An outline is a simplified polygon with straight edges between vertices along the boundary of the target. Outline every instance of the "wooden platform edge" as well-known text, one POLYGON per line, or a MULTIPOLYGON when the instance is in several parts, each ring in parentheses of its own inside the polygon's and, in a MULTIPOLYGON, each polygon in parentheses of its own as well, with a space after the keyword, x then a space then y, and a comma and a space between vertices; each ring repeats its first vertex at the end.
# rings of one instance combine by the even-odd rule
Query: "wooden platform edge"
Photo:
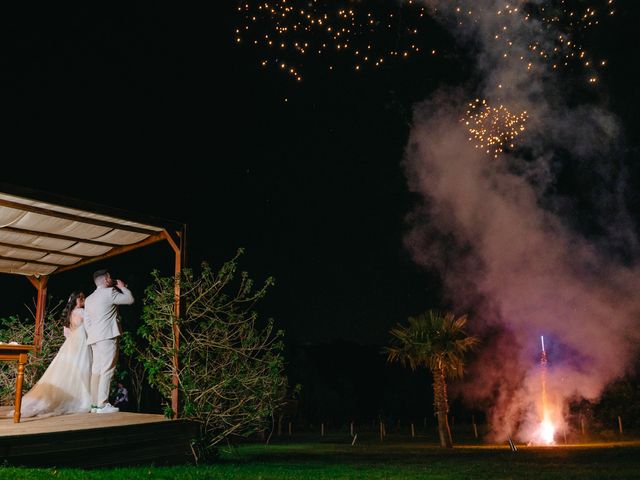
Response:
POLYGON ((37 433, 26 435, 11 435, 0 437, 0 457, 5 465, 17 466, 94 468, 139 465, 171 465, 185 463, 193 460, 191 449, 192 441, 198 437, 200 427, 197 422, 186 420, 165 421, 57 432, 37 433))

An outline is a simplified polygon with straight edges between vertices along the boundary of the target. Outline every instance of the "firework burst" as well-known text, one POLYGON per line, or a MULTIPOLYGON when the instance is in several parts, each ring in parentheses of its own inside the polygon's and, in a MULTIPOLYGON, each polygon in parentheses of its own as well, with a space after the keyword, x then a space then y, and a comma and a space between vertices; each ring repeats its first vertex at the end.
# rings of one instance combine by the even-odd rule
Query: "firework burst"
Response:
POLYGON ((470 133, 469 141, 475 142, 475 147, 482 150, 496 158, 507 149, 515 148, 514 139, 525 131, 525 123, 529 117, 526 111, 516 114, 511 113, 503 104, 493 108, 483 99, 477 99, 469 104, 465 116, 462 120, 470 133))
POLYGON ((346 65, 351 71, 359 71, 368 68, 376 69, 396 60, 404 60, 424 52, 435 54, 435 50, 424 47, 424 37, 421 30, 426 14, 426 6, 412 0, 401 2, 364 2, 353 0, 332 1, 312 0, 269 0, 256 1, 244 0, 238 5, 239 25, 236 31, 236 43, 252 45, 256 49, 261 67, 274 67, 288 74, 300 82, 311 61, 327 70, 333 70, 346 65))
POLYGON ((537 22, 543 32, 549 32, 547 41, 536 41, 529 44, 528 48, 532 55, 548 62, 553 70, 559 70, 576 66, 582 67, 586 73, 589 83, 595 83, 600 69, 604 68, 608 64, 605 58, 595 59, 585 47, 588 33, 591 29, 599 25, 607 18, 615 15, 614 0, 604 0, 593 2, 589 2, 574 0, 549 0, 540 4, 530 2, 526 4, 524 20, 537 22))
MULTIPOLYGON (((606 58, 595 58, 585 47, 590 31, 615 14, 614 0, 549 0, 543 1, 516 0, 506 1, 494 10, 495 17, 491 22, 491 37, 495 40, 494 55, 505 61, 518 60, 526 71, 533 72, 545 66, 552 71, 564 71, 578 67, 590 84, 596 83, 599 71, 607 65, 606 58), (522 38, 529 39, 528 43, 522 44, 522 38)), ((473 29, 474 25, 478 25, 482 15, 484 25, 488 24, 486 20, 487 11, 479 8, 477 0, 459 0, 450 2, 430 1, 429 15, 448 18, 463 27, 473 29)))

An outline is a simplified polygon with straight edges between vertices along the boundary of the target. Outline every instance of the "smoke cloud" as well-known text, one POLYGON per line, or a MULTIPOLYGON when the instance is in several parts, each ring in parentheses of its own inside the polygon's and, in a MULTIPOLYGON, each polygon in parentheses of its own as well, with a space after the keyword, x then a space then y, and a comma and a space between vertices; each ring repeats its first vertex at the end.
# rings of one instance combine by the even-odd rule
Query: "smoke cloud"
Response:
MULTIPOLYGON (((547 386, 557 425, 563 426, 568 400, 577 396, 595 400, 609 382, 624 374, 639 346, 640 270, 635 261, 638 251, 637 237, 622 204, 623 176, 615 154, 621 141, 617 119, 606 107, 592 102, 569 100, 562 73, 552 72, 549 62, 532 57, 529 46, 536 41, 543 48, 551 47, 558 31, 542 27, 536 19, 523 20, 523 10, 504 15, 504 1, 452 2, 442 0, 425 2, 473 54, 480 80, 473 90, 444 88, 416 107, 404 164, 410 189, 420 194, 422 200, 408 217, 409 230, 404 241, 416 262, 441 273, 448 299, 458 312, 473 311, 471 323, 486 339, 472 368, 463 394, 477 405, 486 405, 496 441, 510 436, 531 441, 535 424, 540 422, 537 401, 540 391, 540 335, 547 339, 549 365, 547 386), (481 97, 493 105, 503 104, 512 112, 528 111, 529 120, 516 148, 495 159, 469 141, 469 132, 462 121, 467 103, 481 97), (560 173, 568 162, 571 171, 586 171, 598 182, 577 186, 574 195, 556 193, 560 173), (589 215, 577 214, 578 198, 590 202, 589 215), (495 35, 508 35, 512 44, 507 50, 495 35), (455 6, 474 12, 463 18, 455 6)), ((525 2, 512 2, 521 9, 525 2)))

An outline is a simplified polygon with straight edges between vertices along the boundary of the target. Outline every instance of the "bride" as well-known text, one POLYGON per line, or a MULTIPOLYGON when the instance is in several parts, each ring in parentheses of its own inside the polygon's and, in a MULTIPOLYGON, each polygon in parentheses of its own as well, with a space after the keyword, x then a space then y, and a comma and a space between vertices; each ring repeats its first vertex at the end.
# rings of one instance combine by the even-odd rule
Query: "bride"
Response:
POLYGON ((68 413, 89 412, 91 403, 90 394, 91 360, 91 351, 86 342, 87 338, 84 326, 84 293, 73 291, 63 312, 66 339, 58 352, 42 376, 32 388, 22 397, 21 412, 21 417, 30 417, 40 415, 60 415, 68 413))

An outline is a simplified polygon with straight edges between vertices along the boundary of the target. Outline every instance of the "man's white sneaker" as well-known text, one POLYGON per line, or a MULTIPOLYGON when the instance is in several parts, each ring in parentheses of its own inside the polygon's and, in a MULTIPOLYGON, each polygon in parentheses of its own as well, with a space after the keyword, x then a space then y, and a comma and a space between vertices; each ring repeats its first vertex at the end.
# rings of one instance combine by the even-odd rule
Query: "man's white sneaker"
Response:
POLYGON ((98 407, 96 413, 114 413, 119 412, 119 408, 115 407, 114 407, 108 403, 101 407, 98 407))

